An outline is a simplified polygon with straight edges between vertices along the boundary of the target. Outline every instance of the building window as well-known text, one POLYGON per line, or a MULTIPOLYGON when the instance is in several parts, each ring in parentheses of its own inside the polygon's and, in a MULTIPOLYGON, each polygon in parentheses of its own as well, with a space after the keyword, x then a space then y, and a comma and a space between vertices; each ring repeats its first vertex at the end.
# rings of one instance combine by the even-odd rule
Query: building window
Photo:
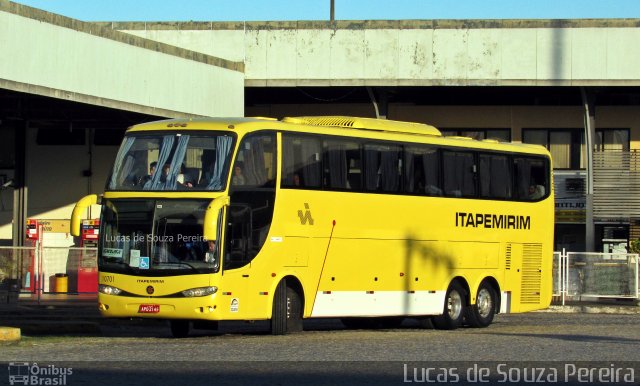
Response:
POLYGON ((595 151, 624 151, 628 152, 630 150, 629 131, 628 129, 596 129, 595 146, 595 151))
POLYGON ((582 128, 579 129, 523 129, 523 143, 538 144, 547 148, 551 154, 554 165, 554 169, 572 169, 570 170, 584 169, 586 164, 586 149, 584 139, 584 132, 582 128))
POLYGON ((497 140, 501 142, 511 142, 511 134, 510 129, 442 129, 440 133, 444 136, 456 136, 469 137, 477 140, 490 139, 497 140))

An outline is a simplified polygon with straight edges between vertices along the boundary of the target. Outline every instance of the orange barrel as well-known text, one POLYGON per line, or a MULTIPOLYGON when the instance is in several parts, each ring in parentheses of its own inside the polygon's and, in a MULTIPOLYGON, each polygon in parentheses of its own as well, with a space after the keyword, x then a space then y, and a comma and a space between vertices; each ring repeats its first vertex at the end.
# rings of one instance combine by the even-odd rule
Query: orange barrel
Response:
POLYGON ((64 273, 56 273, 55 276, 54 288, 54 292, 59 293, 66 293, 68 290, 68 275, 64 273))

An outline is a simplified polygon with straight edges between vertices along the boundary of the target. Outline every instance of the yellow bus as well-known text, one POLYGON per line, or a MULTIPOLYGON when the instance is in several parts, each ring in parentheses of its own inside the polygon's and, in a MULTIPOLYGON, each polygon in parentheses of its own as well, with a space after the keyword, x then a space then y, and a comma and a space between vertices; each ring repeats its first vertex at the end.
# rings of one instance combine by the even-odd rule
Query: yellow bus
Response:
POLYGON ((554 208, 551 159, 547 150, 540 146, 456 137, 443 137, 437 129, 426 124, 338 116, 322 117, 169 120, 135 125, 127 131, 102 196, 90 195, 78 201, 72 215, 71 232, 78 235, 81 218, 90 204, 102 204, 99 255, 99 307, 103 316, 168 319, 174 336, 187 336, 192 328, 213 328, 222 320, 270 320, 273 335, 301 330, 304 318, 340 318, 347 326, 393 327, 409 316, 447 330, 463 325, 488 327, 496 313, 522 312, 549 307, 552 294, 552 255, 554 208))

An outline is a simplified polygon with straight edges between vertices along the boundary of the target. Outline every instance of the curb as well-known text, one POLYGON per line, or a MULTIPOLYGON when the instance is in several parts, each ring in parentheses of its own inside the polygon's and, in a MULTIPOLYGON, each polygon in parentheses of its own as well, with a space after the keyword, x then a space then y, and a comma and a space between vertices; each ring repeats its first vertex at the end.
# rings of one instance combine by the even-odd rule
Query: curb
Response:
POLYGON ((577 313, 600 314, 625 314, 627 315, 640 314, 640 306, 621 306, 601 305, 597 306, 591 305, 552 305, 547 309, 537 311, 540 312, 569 313, 577 313))
POLYGON ((12 342, 19 341, 21 338, 21 331, 19 328, 7 327, 0 327, 0 342, 12 342))
POLYGON ((94 322, 78 321, 27 321, 15 323, 18 327, 12 328, 22 332, 23 335, 46 335, 69 334, 101 334, 101 329, 98 323, 94 322))

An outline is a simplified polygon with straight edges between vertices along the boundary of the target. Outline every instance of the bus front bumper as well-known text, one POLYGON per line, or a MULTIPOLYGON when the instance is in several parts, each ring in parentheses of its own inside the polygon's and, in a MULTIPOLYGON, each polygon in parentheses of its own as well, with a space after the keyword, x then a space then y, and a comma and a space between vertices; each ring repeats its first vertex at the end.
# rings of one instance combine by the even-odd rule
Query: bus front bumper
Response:
POLYGON ((216 314, 215 294, 207 296, 197 297, 165 298, 157 298, 149 297, 149 298, 118 296, 99 294, 98 299, 98 307, 103 317, 118 318, 144 318, 167 319, 188 319, 217 320, 219 316, 216 314))

